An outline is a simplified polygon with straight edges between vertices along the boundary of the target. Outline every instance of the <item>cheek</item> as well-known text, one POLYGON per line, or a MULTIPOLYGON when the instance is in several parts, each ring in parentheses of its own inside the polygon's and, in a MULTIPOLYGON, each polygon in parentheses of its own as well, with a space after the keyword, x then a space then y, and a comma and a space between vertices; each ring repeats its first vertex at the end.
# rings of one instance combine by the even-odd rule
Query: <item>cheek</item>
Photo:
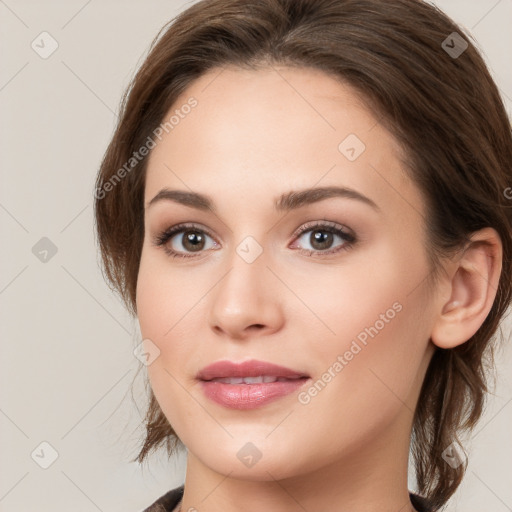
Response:
POLYGON ((323 372, 329 371, 337 376, 325 388, 332 388, 324 395, 330 395, 329 399, 341 399, 345 404, 352 403, 355 409, 362 404, 367 412, 385 403, 401 405, 400 399, 406 401, 416 378, 428 345, 429 325, 428 299, 423 286, 418 286, 426 275, 426 264, 418 244, 418 251, 412 249, 401 251, 389 245, 360 258, 350 273, 341 271, 338 278, 334 273, 323 295, 317 292, 315 306, 323 322, 331 332, 313 349, 325 367, 318 376, 326 381, 331 377, 323 372))
MULTIPOLYGON (((308 307, 321 322, 313 322, 317 333, 316 339, 320 334, 325 342, 318 345, 315 349, 331 351, 335 345, 338 350, 348 350, 352 340, 357 338, 362 346, 371 339, 393 341, 392 333, 412 309, 419 309, 419 304, 414 303, 418 296, 410 293, 414 286, 410 275, 403 272, 407 264, 397 257, 397 252, 391 247, 383 246, 366 254, 360 253, 349 268, 328 269, 323 273, 318 273, 315 278, 304 281, 304 277, 294 277, 293 286, 299 296, 304 297, 308 307)), ((420 261, 408 265, 409 267, 420 265, 420 261)), ((417 267, 414 275, 422 275, 417 267)))
POLYGON ((159 357, 147 368, 151 381, 159 369, 164 375, 164 379, 169 379, 168 372, 174 373, 179 372, 185 377, 183 384, 188 387, 189 381, 197 369, 197 356, 201 354, 202 340, 198 338, 200 329, 204 334, 207 300, 203 300, 211 287, 215 284, 215 277, 207 268, 192 267, 188 268, 175 266, 160 254, 143 254, 140 265, 137 286, 137 314, 142 338, 151 340, 159 349, 159 357))
POLYGON ((150 339, 160 340, 169 335, 175 327, 202 295, 197 287, 197 280, 189 273, 178 270, 173 270, 171 264, 160 254, 146 254, 143 250, 137 282, 137 313, 142 335, 150 339))
POLYGON ((164 294, 161 277, 157 268, 152 267, 143 257, 140 264, 137 286, 137 314, 142 336, 153 340, 159 339, 164 329, 163 320, 165 318, 164 312, 167 306, 168 294, 164 294))
POLYGON ((180 371, 184 373, 184 362, 190 360, 190 324, 187 325, 187 314, 198 299, 193 292, 194 288, 190 281, 179 272, 170 272, 169 265, 152 256, 147 257, 143 254, 140 265, 137 286, 137 313, 142 339, 148 339, 158 347, 159 355, 146 369, 151 388, 164 414, 173 427, 180 430, 180 439, 188 442, 187 429, 179 426, 188 421, 190 396, 185 389, 189 387, 189 383, 180 371))
MULTIPOLYGON (((349 446, 354 449, 377 436, 401 414, 412 415, 415 407, 417 386, 426 344, 424 337, 425 326, 418 322, 417 313, 421 301, 414 294, 407 296, 410 287, 395 286, 391 291, 386 285, 381 288, 373 286, 370 294, 360 294, 365 299, 361 302, 354 296, 352 301, 338 298, 338 304, 342 303, 345 309, 326 320, 337 334, 329 343, 320 343, 309 351, 316 359, 317 373, 311 385, 299 399, 301 404, 297 417, 308 423, 307 418, 322 418, 322 421, 309 423, 311 437, 326 440, 318 446, 318 451, 332 454, 349 446), (334 437, 340 441, 336 446, 331 442, 334 437)), ((283 432, 283 443, 286 437, 283 432)))

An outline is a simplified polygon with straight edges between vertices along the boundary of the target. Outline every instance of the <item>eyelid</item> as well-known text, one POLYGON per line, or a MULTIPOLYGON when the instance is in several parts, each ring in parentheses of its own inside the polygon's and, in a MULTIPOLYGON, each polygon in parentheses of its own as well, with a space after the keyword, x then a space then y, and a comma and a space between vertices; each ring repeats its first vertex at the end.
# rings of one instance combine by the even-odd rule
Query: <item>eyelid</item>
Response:
POLYGON ((182 231, 188 229, 192 230, 195 229, 199 231, 203 232, 212 238, 217 244, 219 243, 216 238, 209 229, 205 227, 195 223, 189 223, 185 222, 174 225, 164 230, 158 234, 153 238, 153 243, 156 245, 161 245, 167 241, 175 234, 182 231))
POLYGON ((336 222, 323 219, 319 221, 311 221, 304 224, 295 232, 293 236, 297 237, 307 231, 317 227, 329 227, 344 232, 342 233, 348 237, 355 238, 355 234, 351 229, 344 225, 336 222))

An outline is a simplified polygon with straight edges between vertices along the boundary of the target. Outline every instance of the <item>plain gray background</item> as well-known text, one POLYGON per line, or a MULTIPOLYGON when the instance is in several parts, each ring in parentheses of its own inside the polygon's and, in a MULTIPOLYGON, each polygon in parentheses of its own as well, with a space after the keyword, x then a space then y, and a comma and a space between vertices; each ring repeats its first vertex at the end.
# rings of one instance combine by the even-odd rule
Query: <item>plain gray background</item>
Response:
MULTIPOLYGON (((0 419, 0 511, 139 511, 160 495, 184 482, 185 454, 168 463, 163 456, 153 456, 146 471, 128 460, 136 455, 141 432, 140 422, 144 406, 144 369, 132 353, 140 338, 137 322, 131 319, 102 279, 93 231, 93 184, 100 160, 113 132, 120 98, 160 27, 190 3, 158 0, 129 2, 89 0, 58 1, 0 0, 1 57, 0 88, 2 173, 0 195, 0 223, 2 230, 0 293, 1 320, 0 419), (45 59, 39 55, 51 49, 51 38, 38 35, 46 30, 58 44, 57 50, 45 59), (134 402, 130 391, 133 382, 134 402)), ((469 454, 469 468, 462 486, 450 502, 448 512, 504 512, 512 510, 512 479, 510 465, 512 458, 512 359, 510 316, 502 329, 508 344, 498 356, 498 383, 472 441, 465 446, 469 454)), ((512 45, 512 0, 442 0, 435 3, 475 36, 511 113, 512 75, 509 58, 512 45)))

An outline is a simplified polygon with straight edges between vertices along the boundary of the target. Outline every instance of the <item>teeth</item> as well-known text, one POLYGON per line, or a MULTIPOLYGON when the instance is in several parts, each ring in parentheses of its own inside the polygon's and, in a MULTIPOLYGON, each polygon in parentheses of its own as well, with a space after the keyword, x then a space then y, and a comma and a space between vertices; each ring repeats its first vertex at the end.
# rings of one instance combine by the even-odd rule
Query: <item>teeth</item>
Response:
POLYGON ((255 377, 245 377, 243 378, 243 382, 247 384, 256 384, 266 382, 274 382, 275 378, 270 377, 269 380, 265 380, 263 376, 257 376, 255 377))
POLYGON ((278 381, 282 382, 294 379, 289 379, 280 377, 270 376, 258 376, 254 377, 243 377, 221 378, 215 378, 211 380, 228 384, 240 384, 244 383, 247 384, 270 383, 278 381))

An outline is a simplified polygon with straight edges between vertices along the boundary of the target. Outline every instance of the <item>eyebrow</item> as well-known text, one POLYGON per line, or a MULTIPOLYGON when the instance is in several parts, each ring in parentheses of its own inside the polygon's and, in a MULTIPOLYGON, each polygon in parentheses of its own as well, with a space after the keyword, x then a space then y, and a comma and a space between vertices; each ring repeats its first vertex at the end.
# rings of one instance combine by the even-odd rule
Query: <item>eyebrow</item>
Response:
MULTIPOLYGON (((274 208, 279 212, 289 211, 333 197, 338 197, 355 200, 359 201, 371 207, 376 211, 380 211, 379 206, 372 200, 358 191, 347 187, 329 186, 293 191, 283 194, 274 201, 274 208)), ((146 209, 158 202, 163 201, 171 201, 203 211, 210 210, 216 214, 216 209, 213 201, 211 197, 199 193, 179 190, 172 190, 167 188, 163 188, 147 203, 146 209)))

